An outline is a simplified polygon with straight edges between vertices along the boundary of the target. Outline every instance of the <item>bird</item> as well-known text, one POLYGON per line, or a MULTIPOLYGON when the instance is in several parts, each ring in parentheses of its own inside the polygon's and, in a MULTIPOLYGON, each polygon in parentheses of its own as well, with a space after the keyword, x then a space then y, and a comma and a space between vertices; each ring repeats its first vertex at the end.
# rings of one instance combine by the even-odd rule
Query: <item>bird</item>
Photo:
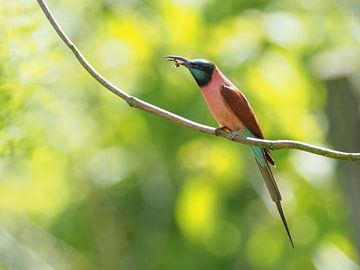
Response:
MULTIPOLYGON (((222 130, 236 132, 241 132, 242 136, 264 139, 264 135, 260 127, 260 125, 249 102, 241 90, 240 90, 227 78, 215 64, 208 60, 204 59, 196 59, 190 60, 184 57, 172 55, 167 55, 162 57, 174 62, 176 67, 183 66, 187 68, 195 80, 206 103, 212 115, 215 119, 219 126, 217 131, 222 130)), ((275 204, 292 247, 295 247, 286 219, 281 203, 282 199, 280 192, 270 167, 269 164, 275 166, 274 160, 270 154, 269 149, 263 148, 256 146, 249 146, 254 156, 272 200, 275 204)))

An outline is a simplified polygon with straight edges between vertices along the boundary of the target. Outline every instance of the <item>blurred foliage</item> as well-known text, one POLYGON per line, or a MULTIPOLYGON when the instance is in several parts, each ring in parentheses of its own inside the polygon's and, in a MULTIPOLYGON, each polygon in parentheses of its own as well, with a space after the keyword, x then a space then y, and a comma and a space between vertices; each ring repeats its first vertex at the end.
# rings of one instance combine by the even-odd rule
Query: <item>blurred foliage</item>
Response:
MULTIPOLYGON (((83 69, 53 31, 35 1, 19 0, 2 0, 0 10, 0 269, 283 269, 359 269, 357 253, 346 194, 339 183, 340 178, 335 161, 295 151, 277 151, 273 153, 278 165, 274 171, 284 198, 284 207, 297 249, 292 250, 275 209, 263 185, 263 181, 247 148, 218 138, 201 135, 133 109, 97 84, 83 69)), ((80 1, 59 0, 48 2, 60 24, 95 67, 111 81, 128 92, 154 104, 201 123, 215 125, 191 77, 186 70, 173 68, 159 56, 170 54, 211 59, 244 91, 254 108, 268 138, 288 138, 326 145, 328 126, 324 109, 327 99, 327 90, 323 80, 323 73, 358 72, 360 52, 360 4, 356 1, 304 1, 172 0, 80 1)))

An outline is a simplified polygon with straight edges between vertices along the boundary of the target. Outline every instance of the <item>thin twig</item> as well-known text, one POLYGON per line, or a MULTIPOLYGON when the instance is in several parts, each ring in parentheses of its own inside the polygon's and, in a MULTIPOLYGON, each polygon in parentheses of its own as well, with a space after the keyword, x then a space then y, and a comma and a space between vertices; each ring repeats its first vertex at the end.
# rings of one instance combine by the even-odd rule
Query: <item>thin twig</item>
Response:
POLYGON ((327 157, 335 159, 344 160, 356 161, 360 160, 360 153, 350 153, 337 151, 296 141, 286 140, 263 140, 249 137, 245 139, 238 137, 234 138, 234 133, 225 131, 215 132, 216 129, 205 125, 200 124, 182 117, 132 96, 117 87, 107 80, 95 69, 91 65, 59 26, 54 17, 49 10, 44 0, 37 0, 41 8, 52 26, 63 41, 71 50, 81 64, 90 74, 94 78, 107 89, 126 101, 129 106, 137 108, 155 115, 162 118, 178 124, 184 127, 206 134, 224 137, 224 138, 244 144, 258 146, 273 150, 282 149, 296 149, 327 157))

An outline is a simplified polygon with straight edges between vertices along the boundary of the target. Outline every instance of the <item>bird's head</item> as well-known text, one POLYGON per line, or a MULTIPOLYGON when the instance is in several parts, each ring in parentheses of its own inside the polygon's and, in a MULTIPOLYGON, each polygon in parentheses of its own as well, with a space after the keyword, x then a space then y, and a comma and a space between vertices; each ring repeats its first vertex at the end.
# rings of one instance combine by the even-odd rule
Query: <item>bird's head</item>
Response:
POLYGON ((207 60, 203 59, 197 59, 189 60, 183 57, 170 55, 168 56, 164 56, 164 58, 166 58, 170 61, 174 61, 177 68, 181 65, 184 66, 189 69, 189 70, 199 86, 202 87, 207 85, 211 80, 215 67, 215 65, 211 62, 207 60))

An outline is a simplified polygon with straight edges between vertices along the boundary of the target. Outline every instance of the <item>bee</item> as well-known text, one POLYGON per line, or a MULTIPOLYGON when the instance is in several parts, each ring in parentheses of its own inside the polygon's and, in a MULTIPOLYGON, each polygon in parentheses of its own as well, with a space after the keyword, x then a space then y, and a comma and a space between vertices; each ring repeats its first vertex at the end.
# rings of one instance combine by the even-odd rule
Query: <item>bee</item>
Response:
POLYGON ((168 55, 170 56, 163 56, 163 58, 167 58, 168 61, 173 62, 174 62, 174 66, 177 68, 181 66, 179 65, 183 65, 186 62, 188 62, 188 60, 184 58, 175 56, 168 55))
POLYGON ((178 68, 180 65, 180 60, 176 59, 174 59, 174 63, 176 68, 178 68))

